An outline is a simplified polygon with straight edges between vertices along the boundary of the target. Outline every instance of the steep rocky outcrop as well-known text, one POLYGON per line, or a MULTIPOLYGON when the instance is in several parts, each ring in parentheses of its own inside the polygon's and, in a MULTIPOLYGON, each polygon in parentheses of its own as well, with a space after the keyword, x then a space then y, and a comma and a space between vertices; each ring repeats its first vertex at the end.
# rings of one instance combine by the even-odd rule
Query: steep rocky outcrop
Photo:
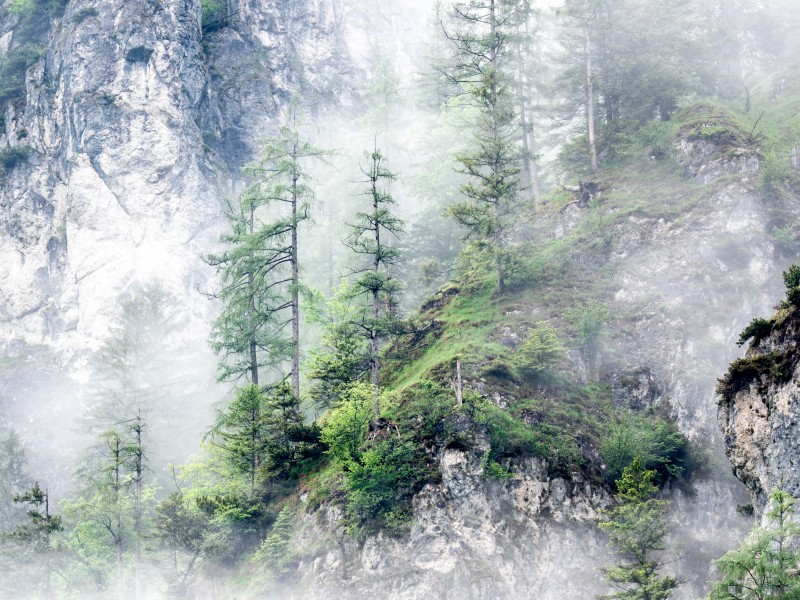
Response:
POLYGON ((800 497, 800 317, 797 306, 790 305, 778 312, 777 316, 765 325, 749 347, 744 358, 733 362, 727 374, 719 383, 719 418, 725 437, 725 446, 736 475, 747 487, 758 510, 764 509, 770 492, 778 486, 796 497, 800 497))
POLYGON ((609 504, 609 494, 586 481, 549 477, 546 463, 539 459, 524 460, 509 479, 499 481, 486 477, 481 456, 488 451, 488 440, 481 441, 477 453, 445 448, 437 458, 441 481, 427 486, 414 500, 414 524, 408 536, 397 540, 379 534, 360 544, 344 535, 339 508, 328 508, 307 516, 296 550, 305 555, 297 568, 299 587, 284 593, 293 598, 329 597, 418 599, 423 598, 461 599, 468 598, 535 598, 588 597, 602 589, 594 570, 607 558, 604 540, 594 524, 601 509, 609 504))

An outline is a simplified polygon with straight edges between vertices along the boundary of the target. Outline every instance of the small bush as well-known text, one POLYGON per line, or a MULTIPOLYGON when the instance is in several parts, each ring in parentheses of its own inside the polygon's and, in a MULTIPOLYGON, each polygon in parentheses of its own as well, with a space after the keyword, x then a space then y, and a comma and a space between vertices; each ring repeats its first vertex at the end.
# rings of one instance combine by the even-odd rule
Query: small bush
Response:
POLYGON ((362 382, 354 383, 341 397, 339 406, 328 414, 322 427, 321 439, 328 447, 328 452, 336 461, 345 466, 349 464, 360 460, 361 446, 364 441, 373 412, 372 406, 373 390, 372 386, 362 382))
POLYGON ((794 189, 800 186, 800 178, 795 170, 794 170, 788 157, 779 155, 774 153, 768 153, 761 162, 759 174, 759 188, 764 195, 769 199, 777 199, 789 193, 794 189))
POLYGON ((642 144, 648 148, 650 155, 657 159, 662 159, 670 156, 673 144, 673 139, 670 126, 666 123, 658 121, 650 121, 638 130, 638 134, 642 144))
POLYGON ((226 3, 222 0, 201 0, 202 14, 202 30, 204 34, 212 32, 222 28, 226 26, 228 19, 226 3))
POLYGON ((749 340, 753 338, 757 341, 764 338, 771 332, 772 326, 772 322, 759 318, 754 318, 750 323, 740 334, 737 344, 738 346, 742 346, 749 340))
POLYGON ((76 12, 72 17, 72 22, 76 24, 80 24, 85 20, 89 18, 98 16, 99 12, 96 8, 92 6, 88 6, 81 9, 76 12))
POLYGON ((18 165, 27 160, 31 152, 31 148, 28 146, 11 146, 1 149, 0 150, 0 166, 6 173, 18 165))
POLYGON ((618 481, 624 471, 637 457, 642 459, 646 468, 657 473, 657 483, 662 484, 671 478, 677 477, 683 472, 688 453, 688 441, 673 423, 659 418, 655 419, 641 415, 624 415, 606 433, 601 443, 601 453, 607 465, 606 478, 611 483, 618 481))
POLYGON ((351 463, 345 474, 348 494, 347 515, 350 522, 349 531, 356 537, 383 529, 398 535, 406 532, 410 526, 412 518, 410 501, 429 476, 424 453, 415 443, 403 440, 395 436, 390 436, 375 443, 362 454, 358 463, 351 463))
POLYGON ((513 358, 513 365, 518 374, 524 378, 531 379, 537 379, 550 372, 562 361, 565 355, 565 348, 559 340, 555 329, 542 321, 531 327, 525 340, 518 348, 513 358))
POLYGON ((786 355, 778 352, 773 352, 768 354, 764 354, 736 360, 731 364, 728 371, 724 377, 718 380, 716 393, 722 397, 724 401, 730 401, 735 394, 763 375, 770 381, 782 381, 792 374, 786 355))

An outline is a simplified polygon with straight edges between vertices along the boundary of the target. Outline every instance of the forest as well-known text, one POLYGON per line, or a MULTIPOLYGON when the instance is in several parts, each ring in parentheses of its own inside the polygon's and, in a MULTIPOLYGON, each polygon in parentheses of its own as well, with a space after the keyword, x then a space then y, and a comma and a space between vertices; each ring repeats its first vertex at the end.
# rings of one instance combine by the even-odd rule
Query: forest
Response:
MULTIPOLYGON (((707 227, 713 196, 743 178, 766 216, 763 237, 775 252, 781 299, 759 288, 789 321, 800 304, 799 260, 800 126, 800 11, 793 1, 745 2, 738 0, 434 0, 413 6, 423 17, 404 47, 368 53, 366 71, 350 66, 288 79, 289 93, 273 93, 277 109, 252 153, 208 127, 193 150, 216 169, 226 153, 235 175, 216 178, 212 243, 194 255, 190 275, 134 279, 123 287, 105 335, 75 362, 83 374, 76 397, 53 392, 46 405, 69 407, 70 431, 50 433, 22 408, 10 418, 4 401, 18 378, 48 362, 42 349, 0 353, 0 598, 312 598, 308 580, 331 566, 331 547, 368 548, 413 540, 430 490, 449 484, 443 456, 473 460, 488 495, 515 485, 535 467, 543 481, 592 496, 587 528, 599 541, 580 597, 640 600, 699 597, 730 600, 800 597, 800 522, 791 486, 766 490, 765 504, 728 502, 742 534, 698 550, 679 546, 686 506, 702 503, 696 484, 730 475, 718 429, 637 388, 644 371, 625 370, 639 340, 638 310, 670 315, 690 330, 712 312, 722 324, 718 338, 692 337, 711 358, 678 372, 677 378, 716 383, 723 398, 743 388, 736 374, 791 375, 788 363, 735 362, 729 375, 708 366, 732 361, 737 348, 766 337, 779 325, 757 317, 745 328, 727 313, 746 287, 748 247, 728 244, 722 261, 741 262, 725 298, 691 298, 667 272, 681 268, 668 263, 649 269, 653 279, 617 279, 624 262, 664 231, 707 227), (623 309, 626 287, 660 286, 663 290, 623 309), (701 551, 700 577, 681 569, 701 551), (49 451, 48 436, 64 447, 49 451)), ((45 105, 32 79, 70 30, 107 27, 106 6, 73 0, 9 0, 0 9, 7 37, 0 47, 3 211, 15 177, 47 158, 35 132, 12 123, 45 105)), ((211 56, 217 43, 252 26, 232 1, 196 1, 198 52, 211 56)), ((123 93, 83 91, 66 103, 91 102, 109 115, 128 109, 123 93)), ((129 43, 123 68, 163 59, 144 42, 129 43)), ((311 9, 294 0, 287 2, 289 36, 311 9)), ((293 48, 267 51, 265 61, 303 62, 293 48)), ((352 1, 347 10, 379 19, 385 7, 352 1)), ((279 71, 253 67, 255 85, 267 89, 279 71)), ((71 244, 69 224, 52 235, 71 244)), ((746 320, 769 307, 752 302, 746 320)), ((365 597, 344 585, 340 598, 365 597)), ((572 491, 560 505, 577 507, 572 491)), ((209 63, 210 78, 226 78, 209 63)))

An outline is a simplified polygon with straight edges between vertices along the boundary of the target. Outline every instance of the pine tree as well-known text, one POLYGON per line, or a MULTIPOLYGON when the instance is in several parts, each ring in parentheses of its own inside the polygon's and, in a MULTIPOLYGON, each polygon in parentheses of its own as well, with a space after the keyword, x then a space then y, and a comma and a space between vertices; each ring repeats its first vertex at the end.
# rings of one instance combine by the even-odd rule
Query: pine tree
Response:
POLYGON ((458 85, 464 95, 477 110, 477 116, 472 125, 472 142, 470 150, 456 157, 460 165, 459 172, 467 177, 467 183, 460 188, 465 200, 455 204, 448 210, 455 221, 467 229, 467 238, 488 253, 494 264, 497 294, 505 293, 509 238, 517 213, 517 197, 521 187, 521 127, 511 68, 511 35, 525 17, 527 7, 519 0, 473 0, 453 5, 453 17, 458 31, 445 33, 453 46, 454 60, 444 71, 450 81, 458 85))
POLYGON ((608 533, 611 544, 621 563, 603 568, 604 577, 619 591, 598 597, 607 600, 665 600, 671 596, 672 590, 680 584, 675 577, 659 575, 658 570, 662 565, 660 553, 665 549, 664 540, 667 534, 666 515, 669 509, 669 502, 653 498, 658 489, 652 482, 656 472, 645 469, 643 461, 637 457, 623 472, 621 479, 617 483, 619 504, 606 511, 607 520, 599 526, 608 533))
POLYGON ((759 600, 772 599, 791 600, 800 598, 800 553, 796 545, 800 537, 800 525, 795 520, 795 499, 783 490, 775 489, 770 495, 770 505, 766 515, 768 524, 763 528, 756 528, 738 549, 729 552, 714 563, 721 579, 711 585, 710 600, 759 600))
POLYGON ((358 213, 345 244, 357 254, 368 257, 368 264, 354 272, 358 275, 354 285, 354 291, 369 298, 371 308, 367 317, 360 322, 369 337, 370 347, 371 382, 374 389, 374 407, 375 419, 379 416, 378 392, 379 380, 379 356, 381 341, 389 331, 396 316, 393 309, 399 282, 392 272, 399 259, 399 251, 389 243, 391 237, 396 237, 402 230, 404 222, 392 214, 390 207, 396 203, 385 187, 397 177, 385 167, 383 154, 376 147, 372 153, 365 153, 370 165, 362 169, 367 187, 365 193, 371 204, 369 211, 358 213))

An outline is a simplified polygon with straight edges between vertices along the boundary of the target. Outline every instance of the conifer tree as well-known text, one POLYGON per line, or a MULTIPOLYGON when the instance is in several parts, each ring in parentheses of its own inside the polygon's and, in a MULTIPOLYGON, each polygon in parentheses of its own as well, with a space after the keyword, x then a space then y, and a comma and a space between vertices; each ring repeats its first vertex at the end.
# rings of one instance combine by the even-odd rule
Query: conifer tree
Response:
POLYGON ((309 218, 314 195, 306 165, 308 159, 320 159, 326 154, 301 138, 295 124, 281 128, 277 136, 266 141, 259 159, 246 167, 245 172, 254 178, 254 183, 242 196, 238 204, 230 206, 227 215, 231 230, 220 239, 228 247, 222 254, 207 256, 207 262, 219 270, 223 286, 217 296, 223 301, 222 313, 214 324, 212 342, 214 350, 222 356, 221 375, 223 379, 236 379, 247 373, 251 383, 259 384, 259 368, 266 365, 275 366, 289 358, 291 365, 291 383, 293 394, 300 396, 300 225, 309 218), (287 327, 291 330, 287 338, 285 331, 287 327))
POLYGON ((623 472, 621 479, 617 483, 619 504, 606 511, 607 520, 599 525, 609 535, 610 543, 621 563, 603 568, 604 576, 618 591, 598 597, 605 600, 665 600, 671 596, 672 590, 680 584, 675 577, 660 575, 658 571, 662 564, 660 553, 665 549, 664 540, 667 534, 666 515, 669 509, 669 502, 653 498, 658 489, 652 482, 656 472, 645 469, 643 461, 637 457, 623 472))
MULTIPOLYGON (((61 516, 52 514, 50 506, 50 496, 47 490, 40 487, 36 481, 30 489, 13 497, 15 503, 26 505, 30 508, 27 510, 28 522, 18 526, 7 535, 9 539, 23 543, 27 546, 26 550, 32 554, 31 559, 44 565, 41 583, 45 599, 51 597, 51 580, 54 572, 53 557, 54 550, 53 535, 64 530, 61 516)), ((17 560, 21 560, 21 556, 17 556, 17 560)))
POLYGON ((403 222, 390 211, 395 202, 386 188, 397 176, 386 168, 384 156, 377 147, 370 153, 365 153, 369 161, 367 168, 362 168, 367 188, 365 194, 371 203, 368 211, 358 213, 345 244, 357 254, 368 257, 368 264, 355 271, 358 276, 355 282, 354 291, 369 298, 370 311, 361 324, 366 331, 370 344, 371 383, 374 389, 374 406, 375 418, 379 416, 378 394, 379 376, 379 356, 381 340, 391 328, 391 323, 396 317, 393 309, 399 282, 392 271, 399 259, 399 251, 390 244, 390 238, 399 234, 403 227, 403 222))
POLYGON ((509 238, 517 210, 517 197, 521 187, 521 127, 513 78, 511 35, 525 17, 526 5, 518 0, 472 0, 454 4, 452 16, 456 24, 456 32, 445 32, 454 50, 453 64, 443 70, 448 79, 459 87, 462 93, 477 110, 477 116, 472 125, 472 141, 470 150, 456 157, 460 165, 459 171, 468 178, 461 190, 464 200, 453 205, 449 211, 455 221, 467 229, 467 237, 488 253, 494 264, 497 294, 505 293, 509 238))
POLYGON ((770 598, 786 600, 800 598, 800 552, 797 548, 797 543, 800 539, 800 525, 796 521, 795 499, 782 489, 775 489, 770 495, 766 527, 756 528, 739 548, 731 551, 715 562, 716 569, 722 577, 711 586, 710 600, 764 600, 770 598))

